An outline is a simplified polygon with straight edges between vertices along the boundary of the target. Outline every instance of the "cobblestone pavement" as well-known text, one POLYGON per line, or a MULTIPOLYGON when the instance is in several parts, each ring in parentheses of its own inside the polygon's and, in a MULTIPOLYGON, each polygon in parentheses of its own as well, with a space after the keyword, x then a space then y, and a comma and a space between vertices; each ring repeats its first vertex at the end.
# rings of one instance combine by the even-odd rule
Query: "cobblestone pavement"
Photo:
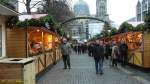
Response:
POLYGON ((63 70, 63 63, 62 61, 58 62, 56 66, 55 66, 41 78, 37 81, 37 84, 150 84, 150 82, 148 81, 146 81, 140 77, 132 75, 133 74, 120 67, 118 68, 117 69, 109 66, 109 62, 107 61, 104 62, 104 73, 105 74, 101 75, 95 73, 94 61, 92 57, 87 56, 87 54, 82 55, 72 54, 71 57, 71 61, 72 69, 63 70))

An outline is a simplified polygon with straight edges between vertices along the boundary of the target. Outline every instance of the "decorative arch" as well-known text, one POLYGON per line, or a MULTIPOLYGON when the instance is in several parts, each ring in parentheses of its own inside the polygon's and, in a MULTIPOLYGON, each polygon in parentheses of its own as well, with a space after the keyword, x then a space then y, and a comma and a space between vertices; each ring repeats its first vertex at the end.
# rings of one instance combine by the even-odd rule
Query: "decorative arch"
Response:
POLYGON ((108 22, 95 17, 76 17, 69 19, 65 21, 60 24, 62 26, 65 24, 74 20, 83 19, 91 19, 99 21, 104 23, 108 23, 108 22))

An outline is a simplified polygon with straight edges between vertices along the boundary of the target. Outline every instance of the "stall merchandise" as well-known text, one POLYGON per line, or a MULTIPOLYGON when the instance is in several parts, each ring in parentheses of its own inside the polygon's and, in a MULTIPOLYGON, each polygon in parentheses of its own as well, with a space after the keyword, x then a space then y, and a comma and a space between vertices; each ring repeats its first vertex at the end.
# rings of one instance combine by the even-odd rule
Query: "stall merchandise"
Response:
POLYGON ((6 47, 7 51, 7 56, 10 58, 27 58, 31 57, 35 59, 36 67, 36 73, 37 75, 44 70, 50 65, 51 65, 57 61, 61 58, 61 54, 59 46, 60 42, 60 36, 56 33, 52 32, 45 28, 41 27, 38 27, 30 26, 26 28, 12 28, 14 29, 7 28, 7 43, 6 41, 7 45, 6 47))
MULTIPOLYGON (((128 63, 129 63, 136 66, 146 69, 150 69, 150 56, 149 58, 150 54, 150 33, 134 32, 128 32, 124 33, 118 34, 111 36, 110 42, 111 41, 115 41, 119 44, 118 45, 122 42, 120 41, 125 41, 128 47, 128 63)), ((104 42, 107 41, 108 37, 103 37, 105 38, 101 38, 98 40, 103 40, 104 42)))

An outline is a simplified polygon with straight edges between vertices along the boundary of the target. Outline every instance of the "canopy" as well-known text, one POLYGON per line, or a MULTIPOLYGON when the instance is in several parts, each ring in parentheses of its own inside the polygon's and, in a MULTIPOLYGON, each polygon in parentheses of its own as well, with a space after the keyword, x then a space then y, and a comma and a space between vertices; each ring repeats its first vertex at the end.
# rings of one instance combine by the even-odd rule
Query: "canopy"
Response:
POLYGON ((13 16, 15 16, 19 14, 18 12, 17 14, 17 12, 10 9, 0 4, 0 15, 13 16))

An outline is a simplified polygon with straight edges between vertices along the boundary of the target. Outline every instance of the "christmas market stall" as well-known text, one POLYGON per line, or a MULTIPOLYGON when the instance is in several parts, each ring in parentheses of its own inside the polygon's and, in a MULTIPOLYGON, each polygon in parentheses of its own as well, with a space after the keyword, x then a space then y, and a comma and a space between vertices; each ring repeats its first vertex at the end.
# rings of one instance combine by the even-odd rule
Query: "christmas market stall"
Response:
MULTIPOLYGON (((35 70, 34 66, 35 66, 33 58, 22 58, 22 56, 24 53, 22 55, 22 52, 24 52, 25 46, 21 44, 18 44, 18 46, 16 46, 15 45, 15 42, 21 42, 23 43, 22 39, 19 38, 23 36, 20 36, 21 33, 19 31, 16 35, 18 36, 16 40, 12 41, 12 44, 14 44, 14 45, 8 45, 8 42, 13 39, 14 39, 7 35, 7 23, 13 19, 14 16, 15 18, 18 14, 17 12, 7 7, 0 4, 0 68, 0 84, 35 84, 35 70), (15 52, 17 56, 20 52, 20 58, 15 58, 15 55, 11 54, 12 57, 9 57, 8 55, 8 51, 15 52), (22 46, 22 49, 21 47, 17 48, 19 46, 22 46), (18 54, 18 52, 17 50, 20 50, 18 54)), ((14 35, 14 33, 11 34, 14 35)), ((24 39, 26 38, 24 37, 23 37, 24 39)), ((25 40, 24 43, 25 45, 25 40)))
POLYGON ((128 63, 129 63, 136 66, 146 69, 149 69, 150 67, 150 57, 149 59, 150 53, 149 54, 150 48, 150 37, 149 39, 150 34, 148 33, 143 34, 142 32, 125 32, 127 33, 123 33, 111 36, 111 39, 118 42, 119 44, 122 40, 125 41, 127 43, 129 51, 128 56, 128 63))
MULTIPOLYGON (((61 57, 60 46, 59 48, 60 42, 60 36, 57 32, 53 31, 48 27, 45 27, 46 22, 43 22, 41 25, 41 23, 42 21, 37 20, 39 19, 30 19, 32 20, 18 21, 19 25, 16 25, 12 27, 8 27, 6 30, 6 53, 8 58, 14 58, 18 59, 27 58, 31 58, 35 60, 35 69, 33 69, 35 75, 32 74, 32 75, 37 77, 37 79, 42 75, 45 70, 49 68, 57 62, 61 57), (44 25, 43 27, 43 23, 44 23, 44 25)), ((28 72, 26 75, 31 75, 31 73, 28 72)), ((27 83, 30 84, 35 84, 33 83, 27 83)), ((48 18, 46 15, 46 19, 48 18)), ((34 79, 35 81, 35 78, 34 79)))
POLYGON ((47 67, 55 62, 61 58, 60 56, 61 56, 59 47, 60 41, 60 36, 55 33, 52 32, 46 29, 47 28, 39 27, 30 26, 26 28, 19 28, 7 29, 7 56, 10 58, 14 57, 17 58, 26 58, 31 57, 36 59, 36 74, 40 73, 42 71, 47 68, 47 67))
POLYGON ((40 27, 28 27, 27 33, 28 35, 27 34, 28 40, 28 51, 29 57, 33 57, 35 58, 37 63, 36 64, 37 68, 36 66, 36 73, 38 73, 45 69, 47 67, 51 64, 55 63, 58 59, 59 60, 61 55, 60 54, 59 46, 60 42, 60 40, 59 36, 55 33, 52 32, 40 27))

